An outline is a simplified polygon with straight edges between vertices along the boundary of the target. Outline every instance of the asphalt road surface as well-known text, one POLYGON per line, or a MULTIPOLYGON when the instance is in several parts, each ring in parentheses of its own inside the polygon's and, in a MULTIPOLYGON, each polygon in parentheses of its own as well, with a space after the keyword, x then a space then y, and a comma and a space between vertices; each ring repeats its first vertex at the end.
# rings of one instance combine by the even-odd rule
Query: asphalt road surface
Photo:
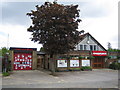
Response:
POLYGON ((2 79, 2 88, 118 88, 118 71, 116 70, 103 69, 105 70, 101 70, 85 71, 79 71, 63 72, 56 72, 57 76, 52 76, 49 71, 42 70, 42 71, 37 70, 27 71, 13 71, 13 72, 10 76, 4 77, 2 79))

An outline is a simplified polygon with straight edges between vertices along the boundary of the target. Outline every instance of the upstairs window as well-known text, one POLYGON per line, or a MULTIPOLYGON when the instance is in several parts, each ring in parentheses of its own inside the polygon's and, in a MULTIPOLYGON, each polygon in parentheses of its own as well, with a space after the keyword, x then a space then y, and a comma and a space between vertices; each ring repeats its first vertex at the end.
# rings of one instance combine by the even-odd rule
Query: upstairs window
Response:
POLYGON ((84 45, 84 50, 87 50, 87 45, 84 45))
POLYGON ((83 45, 80 45, 80 50, 83 50, 83 45))
POLYGON ((97 51, 97 45, 94 45, 94 51, 97 51))
POLYGON ((93 45, 90 45, 90 50, 93 51, 93 45))

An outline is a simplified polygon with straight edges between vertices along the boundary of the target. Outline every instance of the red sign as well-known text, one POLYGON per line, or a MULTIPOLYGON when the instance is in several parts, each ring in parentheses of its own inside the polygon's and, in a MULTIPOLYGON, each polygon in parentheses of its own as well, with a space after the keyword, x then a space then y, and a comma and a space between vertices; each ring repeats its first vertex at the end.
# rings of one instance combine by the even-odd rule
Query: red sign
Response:
POLYGON ((32 51, 32 49, 14 49, 17 50, 27 50, 32 51))
POLYGON ((14 56, 14 70, 32 70, 32 54, 24 53, 15 53, 14 56))
POLYGON ((92 55, 95 56, 107 56, 107 52, 105 51, 92 51, 92 55))

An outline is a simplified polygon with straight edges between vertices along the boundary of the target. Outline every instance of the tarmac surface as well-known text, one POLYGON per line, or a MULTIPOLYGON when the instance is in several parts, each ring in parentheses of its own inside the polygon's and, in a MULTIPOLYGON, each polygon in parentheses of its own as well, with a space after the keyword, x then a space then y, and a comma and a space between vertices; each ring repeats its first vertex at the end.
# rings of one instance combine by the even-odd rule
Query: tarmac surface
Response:
POLYGON ((50 75, 51 72, 50 71, 42 70, 41 71, 39 70, 21 71, 13 71, 11 75, 6 77, 2 77, 2 88, 116 88, 114 89, 118 88, 118 70, 102 69, 96 69, 92 71, 78 71, 62 72, 56 72, 57 75, 55 76, 50 75))

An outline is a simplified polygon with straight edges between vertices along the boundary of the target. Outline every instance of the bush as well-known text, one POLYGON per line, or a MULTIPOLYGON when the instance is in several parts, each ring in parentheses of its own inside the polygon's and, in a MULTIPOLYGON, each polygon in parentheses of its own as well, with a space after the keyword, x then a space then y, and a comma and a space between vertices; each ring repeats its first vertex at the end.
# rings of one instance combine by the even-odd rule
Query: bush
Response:
POLYGON ((108 59, 111 59, 111 56, 107 56, 108 59))
POLYGON ((114 62, 108 66, 110 67, 108 68, 116 70, 120 70, 120 63, 116 62, 114 62))
POLYGON ((68 70, 73 71, 80 71, 82 69, 78 68, 71 68, 68 70))
POLYGON ((87 58, 89 59, 94 59, 95 57, 94 56, 90 56, 90 57, 87 58))
POLYGON ((8 72, 3 72, 2 75, 5 76, 9 76, 11 74, 8 72))
POLYGON ((86 57, 80 56, 79 59, 84 59, 86 57))
POLYGON ((120 59, 120 56, 117 56, 117 59, 120 59))
POLYGON ((80 70, 85 71, 91 71, 93 69, 89 66, 84 66, 80 68, 82 69, 80 70))

